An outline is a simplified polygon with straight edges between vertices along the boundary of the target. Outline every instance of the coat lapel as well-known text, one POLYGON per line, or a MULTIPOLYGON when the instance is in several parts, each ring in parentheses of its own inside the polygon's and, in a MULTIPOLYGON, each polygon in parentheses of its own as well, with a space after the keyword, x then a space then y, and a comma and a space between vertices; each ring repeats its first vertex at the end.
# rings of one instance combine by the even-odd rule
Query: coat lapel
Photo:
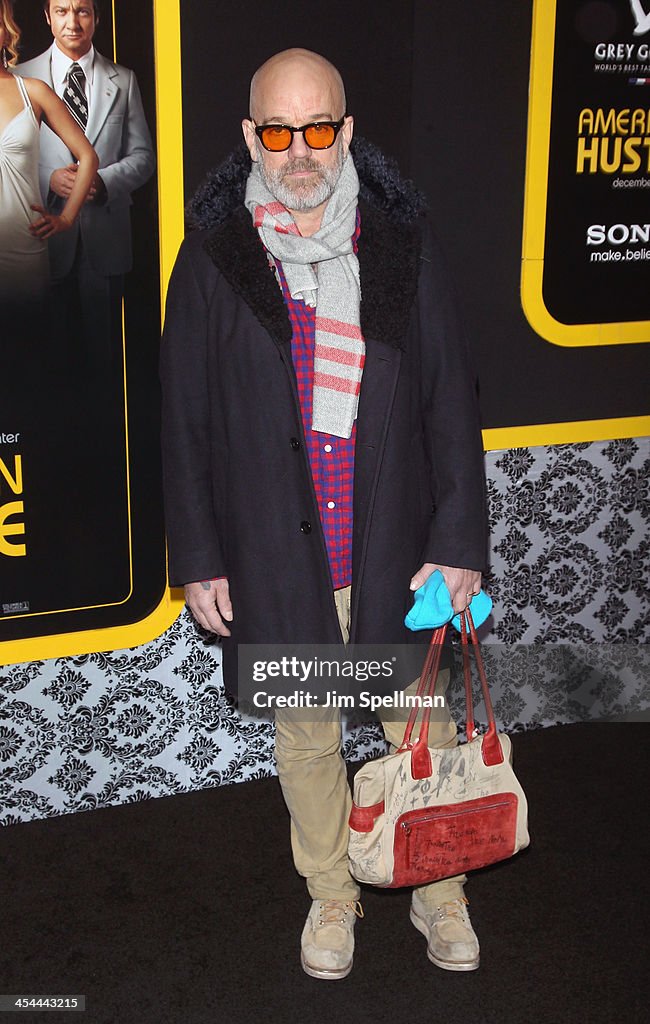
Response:
MULTIPOLYGON (((375 340, 397 349, 403 347, 411 310, 417 289, 420 247, 420 237, 417 228, 410 224, 400 224, 389 219, 366 202, 360 201, 361 231, 358 250, 361 284, 361 329, 366 340, 375 340)), ((291 342, 291 326, 281 292, 247 210, 241 204, 227 219, 209 232, 204 248, 236 293, 241 296, 278 345, 283 346, 291 342)))
POLYGON ((100 54, 95 52, 92 93, 86 135, 90 144, 94 145, 109 113, 115 102, 119 91, 116 79, 118 74, 114 65, 109 62, 100 54))
POLYGON ((205 249, 235 292, 246 302, 262 325, 281 348, 291 343, 292 331, 288 313, 278 284, 247 210, 241 205, 221 224, 210 232, 205 243, 205 249))
POLYGON ((355 545, 362 541, 365 534, 365 525, 373 500, 376 483, 397 383, 402 355, 400 350, 383 342, 367 339, 366 358, 363 373, 360 396, 355 450, 354 513, 354 533, 355 545))
POLYGON ((353 531, 353 599, 351 623, 351 636, 355 630, 361 579, 364 571, 367 537, 395 394, 410 316, 417 289, 420 249, 420 234, 414 226, 396 223, 361 200, 361 231, 358 250, 362 291, 361 326, 366 343, 366 356, 361 387, 355 450, 353 531))
MULTIPOLYGON (((41 127, 41 158, 46 150, 48 154, 50 164, 63 166, 73 160, 72 155, 57 133, 51 130, 44 121, 41 127), (58 158, 49 154, 59 154, 58 158)), ((55 91, 55 86, 52 74, 52 54, 54 44, 49 49, 29 63, 28 77, 34 77, 41 80, 55 91)))
POLYGON ((358 246, 361 284, 361 327, 364 338, 379 340, 392 347, 403 348, 411 311, 417 290, 420 249, 420 234, 416 225, 390 219, 365 201, 360 200, 361 230, 358 246))
POLYGON ((55 89, 52 73, 52 54, 54 43, 52 47, 31 62, 30 76, 38 78, 46 83, 50 88, 55 89))

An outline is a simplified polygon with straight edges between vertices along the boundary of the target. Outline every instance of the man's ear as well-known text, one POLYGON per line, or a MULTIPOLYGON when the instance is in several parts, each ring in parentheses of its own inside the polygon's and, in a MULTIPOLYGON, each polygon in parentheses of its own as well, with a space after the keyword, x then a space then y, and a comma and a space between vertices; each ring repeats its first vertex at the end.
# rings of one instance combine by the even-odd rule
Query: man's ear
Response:
POLYGON ((341 132, 346 150, 346 154, 349 149, 350 143, 351 143, 354 131, 354 119, 352 115, 347 115, 345 119, 341 132))
POLYGON ((253 123, 250 119, 244 118, 242 121, 242 128, 244 139, 248 148, 252 161, 257 163, 258 157, 256 139, 253 123))

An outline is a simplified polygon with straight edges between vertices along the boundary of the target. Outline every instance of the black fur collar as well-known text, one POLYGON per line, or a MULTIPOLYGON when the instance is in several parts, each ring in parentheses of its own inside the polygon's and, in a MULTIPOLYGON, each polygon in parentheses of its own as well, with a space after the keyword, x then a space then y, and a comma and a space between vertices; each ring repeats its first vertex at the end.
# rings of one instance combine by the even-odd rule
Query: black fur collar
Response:
MULTIPOLYGON (((370 143, 354 138, 351 149, 360 181, 361 232, 358 251, 362 289, 361 328, 365 338, 379 340, 395 347, 402 347, 416 288, 419 269, 420 236, 419 223, 425 209, 425 199, 410 182, 401 178, 395 164, 370 143)), ((279 345, 290 344, 291 326, 282 296, 250 217, 243 204, 246 181, 250 170, 250 155, 243 144, 218 168, 210 173, 189 204, 188 217, 191 226, 209 230, 204 247, 236 292, 247 302, 261 323, 279 345)))
MULTIPOLYGON (((410 181, 402 178, 395 162, 386 156, 375 146, 366 140, 355 136, 352 141, 351 151, 360 181, 360 198, 375 207, 395 222, 410 223, 426 210, 425 198, 410 181)), ((218 167, 209 173, 187 206, 187 219, 189 228, 212 228, 219 224, 244 202, 245 188, 251 165, 250 156, 246 145, 243 143, 218 167)))

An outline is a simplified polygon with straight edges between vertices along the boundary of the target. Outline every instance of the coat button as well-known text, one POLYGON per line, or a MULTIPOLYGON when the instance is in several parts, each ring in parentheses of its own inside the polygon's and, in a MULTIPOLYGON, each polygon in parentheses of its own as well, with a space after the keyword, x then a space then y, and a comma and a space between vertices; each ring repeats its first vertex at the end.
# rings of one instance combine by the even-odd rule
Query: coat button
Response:
POLYGON ((300 525, 300 530, 305 534, 310 534, 312 527, 310 521, 302 521, 300 525))
POLYGON ((295 451, 296 451, 300 449, 300 441, 295 437, 291 437, 290 442, 291 448, 295 451))

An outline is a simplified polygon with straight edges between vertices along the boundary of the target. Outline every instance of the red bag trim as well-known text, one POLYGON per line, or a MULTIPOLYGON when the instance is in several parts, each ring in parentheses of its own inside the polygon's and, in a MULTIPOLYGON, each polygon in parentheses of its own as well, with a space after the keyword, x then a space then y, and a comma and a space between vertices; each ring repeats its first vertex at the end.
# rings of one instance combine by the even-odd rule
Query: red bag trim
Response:
POLYGON ((384 813, 385 807, 384 800, 376 804, 364 807, 359 806, 353 803, 349 819, 349 827, 355 831, 360 832, 371 832, 377 817, 384 813))

